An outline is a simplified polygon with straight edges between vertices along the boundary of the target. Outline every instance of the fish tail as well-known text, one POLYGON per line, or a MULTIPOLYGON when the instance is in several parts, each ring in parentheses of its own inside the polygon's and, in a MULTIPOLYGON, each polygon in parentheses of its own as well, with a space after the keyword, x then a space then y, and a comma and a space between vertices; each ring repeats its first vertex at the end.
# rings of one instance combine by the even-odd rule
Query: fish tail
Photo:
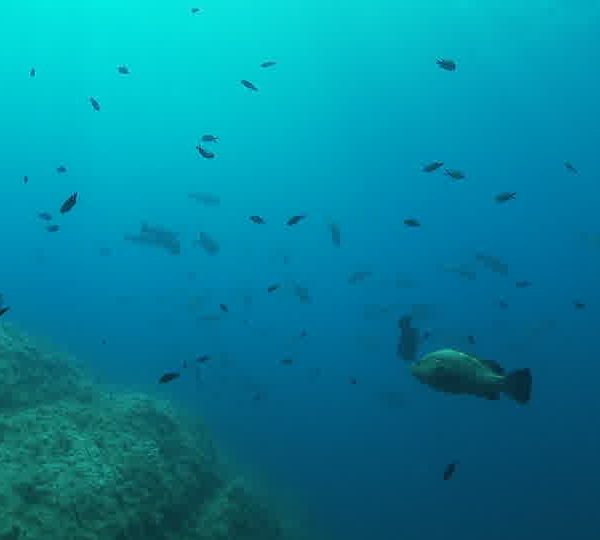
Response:
POLYGON ((520 404, 525 404, 530 401, 532 388, 532 375, 530 369, 520 369, 508 374, 505 381, 505 393, 520 404))

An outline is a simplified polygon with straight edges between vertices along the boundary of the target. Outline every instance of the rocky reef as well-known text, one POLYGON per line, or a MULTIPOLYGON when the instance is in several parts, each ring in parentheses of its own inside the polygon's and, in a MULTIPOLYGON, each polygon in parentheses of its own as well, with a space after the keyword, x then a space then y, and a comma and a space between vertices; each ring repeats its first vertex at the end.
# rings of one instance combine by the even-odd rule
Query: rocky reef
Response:
POLYGON ((198 422, 185 417, 169 404, 143 394, 112 393, 93 383, 70 359, 11 327, 0 326, 0 540, 44 539, 65 540, 273 540, 290 538, 280 516, 241 479, 233 476, 220 465, 217 453, 205 428, 198 422))

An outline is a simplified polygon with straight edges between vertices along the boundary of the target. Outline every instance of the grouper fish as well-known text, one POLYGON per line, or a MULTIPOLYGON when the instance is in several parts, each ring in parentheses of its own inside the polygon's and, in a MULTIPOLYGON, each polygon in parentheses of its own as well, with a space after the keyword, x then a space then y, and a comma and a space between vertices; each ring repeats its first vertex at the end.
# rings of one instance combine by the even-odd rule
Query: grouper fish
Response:
POLYGON ((530 402, 532 385, 532 376, 529 369, 519 369, 513 372, 506 374, 503 368, 494 361, 480 359, 452 349, 443 349, 428 354, 412 364, 410 368, 411 373, 421 382, 439 391, 454 394, 467 394, 491 400, 498 400, 503 393, 522 405, 530 402))

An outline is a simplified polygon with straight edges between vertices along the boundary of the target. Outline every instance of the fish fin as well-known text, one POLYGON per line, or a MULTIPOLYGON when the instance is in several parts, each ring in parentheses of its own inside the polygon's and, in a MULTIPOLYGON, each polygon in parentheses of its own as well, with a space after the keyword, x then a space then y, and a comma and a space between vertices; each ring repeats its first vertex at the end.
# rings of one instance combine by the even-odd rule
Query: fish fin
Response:
POLYGON ((525 404, 530 401, 532 388, 532 375, 530 369, 520 369, 508 374, 505 381, 505 392, 514 400, 521 404, 525 404))
POLYGON ((503 367, 499 364, 493 360, 489 360, 479 359, 481 363, 493 371, 495 374, 500 375, 504 375, 505 371, 503 367))

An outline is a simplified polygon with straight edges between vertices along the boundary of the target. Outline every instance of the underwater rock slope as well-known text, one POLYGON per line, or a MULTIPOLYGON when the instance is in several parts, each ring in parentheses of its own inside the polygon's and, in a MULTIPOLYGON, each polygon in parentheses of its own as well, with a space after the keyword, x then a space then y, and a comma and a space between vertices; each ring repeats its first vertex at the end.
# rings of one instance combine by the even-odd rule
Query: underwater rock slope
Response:
POLYGON ((93 384, 63 355, 51 351, 9 326, 0 327, 0 540, 40 539, 67 540, 153 540, 157 539, 244 540, 270 540, 287 538, 281 520, 239 479, 231 479, 219 465, 216 453, 202 426, 190 426, 168 404, 140 394, 112 394, 93 384))

